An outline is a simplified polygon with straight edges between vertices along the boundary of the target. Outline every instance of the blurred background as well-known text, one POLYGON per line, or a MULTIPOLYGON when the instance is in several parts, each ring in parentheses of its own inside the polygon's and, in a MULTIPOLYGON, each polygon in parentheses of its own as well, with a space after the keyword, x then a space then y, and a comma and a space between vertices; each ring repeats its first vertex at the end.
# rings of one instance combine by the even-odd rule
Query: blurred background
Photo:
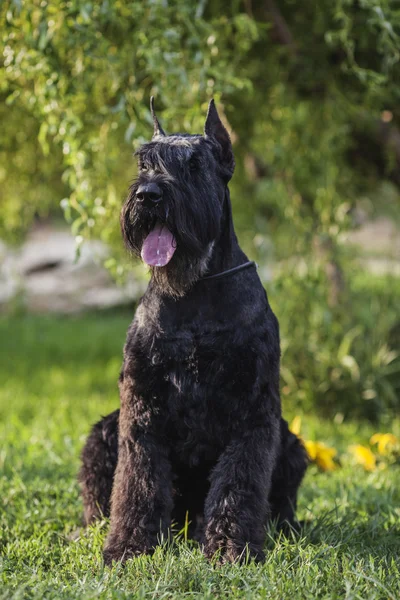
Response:
MULTIPOLYGON (((159 118, 165 131, 202 132, 208 101, 213 97, 233 140, 237 165, 231 188, 235 224, 240 242, 251 259, 256 260, 271 303, 280 321, 282 341, 282 398, 287 413, 315 413, 338 424, 350 417, 388 424, 400 410, 400 12, 397 1, 323 0, 312 2, 288 0, 200 1, 67 0, 3 0, 0 6, 2 61, 0 73, 0 280, 2 416, 19 401, 24 420, 46 391, 65 404, 65 419, 72 401, 64 389, 76 389, 76 401, 83 405, 83 393, 91 397, 90 418, 117 406, 116 382, 125 332, 146 282, 147 272, 124 252, 119 231, 119 208, 136 168, 133 151, 153 134, 148 99, 154 94, 159 118)), ((50 404, 43 414, 55 414, 50 404)))

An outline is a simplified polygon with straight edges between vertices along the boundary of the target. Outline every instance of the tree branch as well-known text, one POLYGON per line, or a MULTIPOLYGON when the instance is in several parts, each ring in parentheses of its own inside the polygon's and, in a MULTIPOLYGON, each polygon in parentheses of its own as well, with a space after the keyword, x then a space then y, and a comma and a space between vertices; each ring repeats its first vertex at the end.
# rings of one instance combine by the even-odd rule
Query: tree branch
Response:
POLYGON ((289 49, 292 54, 296 54, 297 52, 296 44, 289 28, 285 20, 274 1, 275 0, 265 0, 265 7, 270 19, 274 27, 274 32, 276 36, 277 41, 281 44, 289 47, 289 49))

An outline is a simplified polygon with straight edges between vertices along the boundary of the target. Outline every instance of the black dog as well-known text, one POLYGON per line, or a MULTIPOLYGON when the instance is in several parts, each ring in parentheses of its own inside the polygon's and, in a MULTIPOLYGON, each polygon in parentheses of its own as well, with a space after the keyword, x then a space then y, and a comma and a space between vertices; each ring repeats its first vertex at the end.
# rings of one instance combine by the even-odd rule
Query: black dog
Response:
POLYGON ((165 135, 151 106, 154 123, 154 139, 139 149, 139 176, 132 186, 121 215, 122 231, 127 247, 151 266, 151 280, 128 332, 120 381, 121 408, 94 426, 83 451, 80 476, 87 523, 111 512, 111 525, 104 552, 105 563, 151 552, 174 521, 182 527, 188 510, 191 534, 199 540, 207 558, 219 551, 220 560, 234 561, 247 555, 262 560, 267 519, 275 519, 279 525, 293 524, 297 491, 307 466, 306 452, 281 417, 279 389, 279 364, 280 354, 278 325, 254 266, 239 247, 233 226, 228 184, 234 170, 234 160, 230 139, 211 100, 203 135, 165 135))

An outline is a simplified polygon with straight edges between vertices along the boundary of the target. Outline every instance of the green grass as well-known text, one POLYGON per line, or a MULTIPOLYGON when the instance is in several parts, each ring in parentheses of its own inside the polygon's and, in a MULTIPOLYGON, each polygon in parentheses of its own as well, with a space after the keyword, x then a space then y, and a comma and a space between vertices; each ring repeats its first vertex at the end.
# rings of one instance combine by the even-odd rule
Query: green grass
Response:
MULTIPOLYGON (((319 473, 315 467, 310 467, 300 494, 298 516, 308 522, 300 538, 276 537, 271 530, 267 540, 267 562, 263 565, 230 566, 216 567, 205 561, 196 545, 177 540, 158 549, 153 558, 143 557, 129 562, 125 568, 103 569, 101 550, 108 523, 102 522, 86 531, 80 529, 81 506, 76 478, 79 462, 79 453, 91 423, 118 405, 117 380, 121 359, 121 350, 130 316, 124 313, 90 315, 74 318, 38 317, 3 318, 0 322, 0 599, 122 598, 305 598, 392 599, 400 597, 400 468, 395 466, 367 474, 359 467, 346 466, 332 473, 319 473)), ((365 443, 374 430, 366 424, 348 423, 338 424, 319 421, 315 416, 303 415, 304 436, 334 445, 343 452, 349 443, 365 443)), ((394 424, 394 433, 399 433, 399 421, 394 424)))

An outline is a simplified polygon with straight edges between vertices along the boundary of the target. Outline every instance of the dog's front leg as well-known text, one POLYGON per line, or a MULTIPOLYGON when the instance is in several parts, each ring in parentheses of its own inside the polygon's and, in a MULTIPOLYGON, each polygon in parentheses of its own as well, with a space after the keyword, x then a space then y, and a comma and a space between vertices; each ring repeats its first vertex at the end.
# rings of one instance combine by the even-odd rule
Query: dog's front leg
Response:
POLYGON ((129 558, 140 554, 152 552, 160 539, 160 534, 165 535, 170 525, 172 506, 172 485, 171 468, 166 449, 157 436, 153 435, 148 423, 145 430, 137 426, 129 420, 129 412, 122 405, 120 419, 118 464, 116 469, 111 500, 111 516, 110 531, 104 548, 104 559, 106 564, 110 564, 114 561, 124 561, 129 558))
POLYGON ((260 561, 264 559, 263 546, 265 539, 265 529, 269 509, 268 502, 272 473, 276 460, 279 443, 279 422, 275 426, 271 424, 265 429, 260 427, 231 443, 222 454, 211 475, 211 486, 205 505, 204 554, 211 559, 218 551, 220 560, 232 562, 250 557, 260 561))

